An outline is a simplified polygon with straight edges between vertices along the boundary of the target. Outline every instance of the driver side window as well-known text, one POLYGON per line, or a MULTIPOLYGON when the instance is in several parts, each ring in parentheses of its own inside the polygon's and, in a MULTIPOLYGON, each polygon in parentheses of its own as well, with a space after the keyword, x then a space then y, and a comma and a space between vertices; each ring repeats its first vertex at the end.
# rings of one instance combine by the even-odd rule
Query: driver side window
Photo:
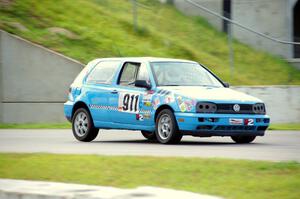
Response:
POLYGON ((137 75, 140 64, 138 63, 131 63, 127 62, 129 63, 125 63, 123 67, 119 82, 120 85, 129 86, 134 86, 134 85, 137 75))

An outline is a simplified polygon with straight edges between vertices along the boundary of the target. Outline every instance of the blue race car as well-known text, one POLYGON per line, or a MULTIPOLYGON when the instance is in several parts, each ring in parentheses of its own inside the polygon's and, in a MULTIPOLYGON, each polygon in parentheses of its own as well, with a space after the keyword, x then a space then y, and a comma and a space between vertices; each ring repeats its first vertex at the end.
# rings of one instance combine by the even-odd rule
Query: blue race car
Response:
POLYGON ((189 135, 202 137, 219 136, 230 136, 237 143, 250 143, 258 136, 263 136, 270 123, 270 118, 266 114, 266 108, 262 101, 253 97, 230 89, 228 84, 223 82, 215 75, 205 67, 196 62, 184 60, 157 58, 112 58, 96 59, 90 62, 79 74, 70 87, 68 100, 64 105, 64 112, 67 119, 72 122, 73 133, 77 140, 87 142, 94 140, 98 133, 99 129, 121 129, 140 130, 143 136, 150 140, 156 140, 164 144, 179 143, 183 135, 189 135))

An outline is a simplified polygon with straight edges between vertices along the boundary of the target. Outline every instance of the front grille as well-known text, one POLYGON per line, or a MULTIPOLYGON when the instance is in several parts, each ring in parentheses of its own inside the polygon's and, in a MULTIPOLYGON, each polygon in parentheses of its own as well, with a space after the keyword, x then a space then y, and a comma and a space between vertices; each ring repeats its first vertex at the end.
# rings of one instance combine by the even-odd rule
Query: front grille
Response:
POLYGON ((216 130, 225 131, 251 131, 255 130, 255 126, 218 126, 214 129, 216 130))
POLYGON ((217 104, 217 109, 216 113, 227 114, 255 114, 253 110, 253 105, 249 104, 237 104, 240 106, 240 110, 236 112, 235 110, 234 112, 233 106, 236 104, 217 104))
POLYGON ((198 102, 196 105, 196 112, 199 113, 210 113, 229 114, 260 114, 262 115, 266 113, 265 106, 263 103, 249 104, 235 104, 231 103, 218 104, 210 102, 198 102))

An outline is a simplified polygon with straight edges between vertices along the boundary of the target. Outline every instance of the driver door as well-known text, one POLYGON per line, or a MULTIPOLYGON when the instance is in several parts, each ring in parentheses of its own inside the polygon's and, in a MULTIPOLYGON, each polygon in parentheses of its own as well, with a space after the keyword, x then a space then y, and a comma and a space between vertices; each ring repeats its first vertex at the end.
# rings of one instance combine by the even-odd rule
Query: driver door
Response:
POLYGON ((148 72, 146 66, 141 63, 125 62, 123 66, 119 76, 117 84, 114 89, 115 93, 109 100, 112 107, 118 107, 118 111, 111 112, 111 119, 114 123, 118 123, 132 125, 145 125, 150 124, 149 119, 144 119, 144 114, 145 110, 150 109, 150 107, 144 107, 143 98, 148 93, 147 89, 143 88, 135 87, 135 83, 136 79, 143 80, 146 78, 149 80, 148 72))

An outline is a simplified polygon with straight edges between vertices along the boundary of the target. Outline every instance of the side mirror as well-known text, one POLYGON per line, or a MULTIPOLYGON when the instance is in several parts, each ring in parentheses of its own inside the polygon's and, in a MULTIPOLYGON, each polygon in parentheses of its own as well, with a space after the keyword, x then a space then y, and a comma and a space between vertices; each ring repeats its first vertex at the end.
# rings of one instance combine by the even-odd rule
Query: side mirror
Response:
POLYGON ((229 83, 225 82, 223 82, 223 86, 224 84, 225 88, 229 88, 230 87, 229 83))
POLYGON ((146 88, 147 90, 151 89, 151 85, 146 82, 148 81, 144 80, 136 80, 135 83, 136 88, 137 87, 146 88))

